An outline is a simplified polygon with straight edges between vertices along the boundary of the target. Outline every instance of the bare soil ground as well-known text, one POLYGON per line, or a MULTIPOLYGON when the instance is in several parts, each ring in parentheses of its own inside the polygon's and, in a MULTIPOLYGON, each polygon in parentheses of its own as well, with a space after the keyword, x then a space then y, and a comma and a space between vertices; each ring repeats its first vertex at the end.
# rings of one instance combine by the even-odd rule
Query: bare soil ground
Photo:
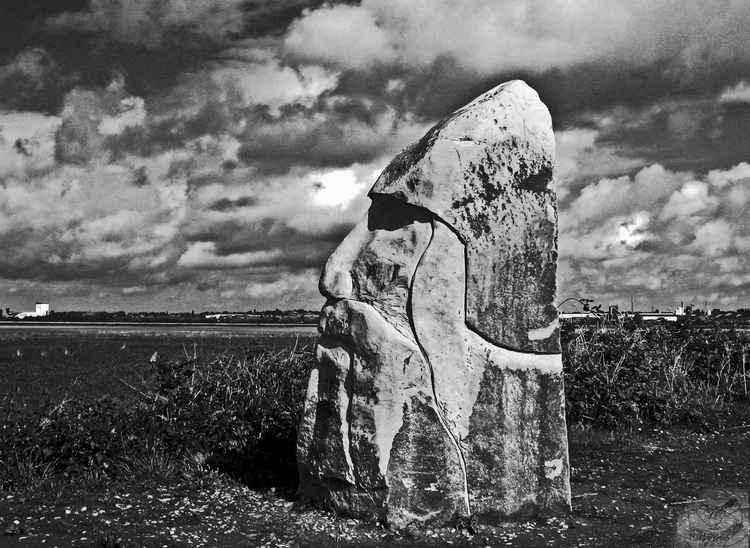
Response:
POLYGON ((716 432, 666 431, 611 433, 572 431, 570 436, 573 506, 571 516, 534 522, 501 524, 496 526, 474 525, 467 528, 437 528, 396 532, 378 524, 367 524, 322 512, 295 502, 293 487, 275 482, 278 487, 252 488, 225 475, 211 474, 203 478, 159 484, 137 480, 122 485, 92 485, 75 489, 68 487, 5 497, 0 503, 0 546, 116 546, 337 547, 538 546, 591 547, 749 546, 748 486, 750 459, 750 426, 742 425, 716 432))

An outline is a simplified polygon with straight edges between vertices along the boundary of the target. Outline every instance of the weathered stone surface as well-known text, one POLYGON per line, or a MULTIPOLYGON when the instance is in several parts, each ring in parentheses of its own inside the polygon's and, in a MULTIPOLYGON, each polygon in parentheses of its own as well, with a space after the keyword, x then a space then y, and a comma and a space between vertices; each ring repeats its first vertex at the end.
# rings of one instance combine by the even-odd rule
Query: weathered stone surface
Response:
POLYGON ((421 141, 400 154, 379 178, 370 194, 373 202, 366 219, 356 226, 329 259, 321 276, 320 290, 329 299, 321 314, 318 364, 311 375, 298 442, 300 495, 334 510, 403 527, 413 523, 444 522, 469 514, 490 522, 517 516, 565 512, 571 507, 561 359, 555 309, 556 216, 554 191, 549 186, 554 152, 549 114, 532 89, 518 81, 497 87, 439 123, 421 141))
POLYGON ((543 372, 536 368, 516 369, 500 367, 488 359, 482 379, 481 387, 470 418, 469 436, 465 439, 469 496, 472 513, 479 519, 492 522, 507 517, 526 517, 543 514, 558 514, 569 510, 570 498, 568 452, 564 415, 564 400, 562 372, 543 372))
POLYGON ((375 198, 366 217, 353 229, 327 261, 320 280, 321 293, 332 299, 353 299, 370 304, 385 317, 403 334, 411 333, 406 307, 411 280, 419 260, 430 241, 432 231, 430 218, 425 211, 389 197, 375 198))
POLYGON ((465 486, 465 478, 460 454, 453 440, 446 430, 436 408, 428 397, 426 404, 420 397, 413 396, 404 408, 403 423, 394 439, 391 451, 387 477, 389 488, 387 522, 397 527, 404 527, 412 523, 446 522, 455 517, 469 514, 465 486))
POLYGON ((318 366, 312 373, 308 386, 307 403, 300 430, 298 445, 302 450, 311 474, 317 477, 354 483, 354 469, 349 450, 348 412, 350 399, 346 384, 350 368, 350 357, 348 351, 339 346, 320 341, 317 347, 316 355, 318 366))
POLYGON ((368 304, 345 299, 327 307, 326 317, 339 317, 341 322, 323 321, 318 367, 312 373, 298 443, 301 497, 318 501, 330 508, 362 518, 386 520, 397 525, 435 520, 447 521, 450 517, 467 514, 464 478, 458 465, 459 453, 441 421, 432 396, 431 374, 415 343, 402 335, 368 304), (346 394, 340 391, 341 377, 345 377, 346 394), (344 419, 339 422, 343 406, 347 411, 344 419), (337 424, 347 434, 330 427, 337 424), (332 369, 334 374, 323 372, 332 369))
POLYGON ((370 192, 370 196, 386 194, 431 211, 454 229, 466 246, 466 321, 489 341, 510 348, 540 352, 560 352, 556 310, 553 305, 556 289, 556 200, 553 187, 554 140, 549 112, 534 90, 521 81, 510 81, 491 90, 437 124, 423 138, 400 153, 382 173, 370 192))
POLYGON ((463 271, 464 247, 453 232, 437 218, 433 223, 433 238, 415 274, 412 298, 412 317, 415 334, 433 371, 436 400, 444 413, 447 426, 461 447, 472 514, 491 520, 501 517, 555 511, 566 508, 570 499, 568 461, 561 354, 538 355, 514 351, 494 346, 466 327, 463 300, 464 275, 463 271))
POLYGON ((298 443, 301 497, 310 498, 338 511, 365 518, 386 520, 399 527, 414 522, 445 521, 469 512, 458 448, 443 423, 433 398, 432 375, 413 336, 407 309, 412 276, 432 236, 431 220, 423 210, 389 198, 376 199, 366 219, 355 227, 328 261, 321 277, 321 289, 330 299, 321 314, 318 365, 311 374, 298 443))

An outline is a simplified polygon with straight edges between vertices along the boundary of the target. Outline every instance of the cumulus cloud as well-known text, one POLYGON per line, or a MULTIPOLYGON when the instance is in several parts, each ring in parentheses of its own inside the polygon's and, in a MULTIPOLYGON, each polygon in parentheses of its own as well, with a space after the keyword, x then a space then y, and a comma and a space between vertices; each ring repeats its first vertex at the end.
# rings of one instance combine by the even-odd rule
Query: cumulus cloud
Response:
POLYGON ((100 272, 118 265, 123 269, 118 272, 126 279, 129 260, 154 259, 175 241, 185 213, 187 181, 183 178, 170 178, 167 172, 175 159, 172 154, 150 159, 131 158, 119 164, 101 164, 97 166, 62 166, 31 177, 7 177, 0 200, 0 230, 9 237, 3 240, 2 268, 5 273, 14 272, 25 277, 53 279, 70 276, 78 270, 80 278, 87 272, 100 272), (139 169, 158 184, 133 185, 134 175, 139 169))
POLYGON ((187 249, 180 257, 176 264, 180 266, 196 268, 239 268, 253 265, 272 264, 282 256, 281 250, 275 249, 218 255, 215 242, 200 241, 191 243, 187 249))
POLYGON ((604 4, 595 0, 568 2, 564 0, 506 0, 406 2, 395 0, 365 0, 358 6, 327 6, 307 12, 291 26, 285 40, 286 50, 295 57, 324 61, 348 68, 362 68, 373 64, 397 62, 413 66, 428 64, 443 56, 453 57, 463 66, 481 73, 526 69, 537 71, 600 60, 626 60, 630 63, 644 64, 660 60, 675 60, 683 67, 693 68, 715 60, 748 59, 748 37, 743 32, 750 21, 750 10, 745 3, 714 0, 707 2, 620 0, 604 4))
POLYGON ((325 6, 317 10, 309 11, 300 19, 294 22, 286 38, 285 47, 290 53, 298 57, 326 60, 347 68, 364 68, 374 63, 394 61, 397 56, 395 46, 391 41, 388 30, 379 25, 374 11, 357 6, 340 5, 336 6, 325 6))
POLYGON ((166 115, 186 117, 194 117, 204 109, 219 106, 233 109, 236 113, 252 107, 265 106, 277 116, 281 107, 291 105, 301 105, 309 109, 321 95, 335 88, 338 82, 339 72, 316 65, 304 65, 290 66, 285 64, 271 51, 251 46, 236 46, 225 50, 218 59, 208 62, 199 69, 180 75, 177 83, 162 100, 163 110, 166 115))
POLYGON ((717 187, 722 188, 737 182, 745 182, 745 188, 750 180, 750 163, 742 162, 731 168, 726 170, 712 170, 708 172, 707 179, 711 184, 717 187))
MULTIPOLYGON (((11 113, 1 116, 4 188, 0 202, 0 229, 6 236, 0 244, 4 252, 0 265, 5 276, 45 280, 52 286, 87 278, 114 303, 120 295, 129 299, 156 293, 164 298, 178 287, 194 293, 197 287, 212 287, 213 299, 241 298, 247 302, 256 293, 244 291, 248 283, 270 287, 268 297, 258 301, 271 304, 279 276, 294 294, 283 295, 284 302, 297 306, 315 296, 315 283, 303 292, 301 271, 309 279, 367 206, 364 191, 388 159, 378 156, 373 162, 348 164, 346 168, 310 168, 303 165, 272 176, 239 160, 246 133, 219 124, 217 133, 186 134, 157 150, 139 148, 158 122, 184 114, 147 106, 145 99, 127 94, 123 78, 115 78, 107 88, 76 88, 67 95, 59 118, 29 113, 11 113), (129 151, 128 138, 136 129, 139 145, 129 151)), ((280 118, 287 100, 294 101, 301 115, 308 109, 298 93, 291 93, 277 102, 280 118)), ((304 72, 289 71, 273 61, 274 71, 304 84, 304 72)), ((240 96, 226 99, 240 113, 253 108, 240 96)), ((268 95, 251 100, 278 100, 268 95)), ((319 90, 313 89, 309 98, 316 98, 319 90)), ((189 121, 197 111, 185 114, 189 121)))
MULTIPOLYGON (((576 249, 571 255, 585 259, 608 260, 631 256, 641 243, 654 237, 648 230, 650 225, 650 215, 644 211, 637 211, 627 215, 620 215, 607 219, 585 231, 572 233, 567 231, 563 234, 572 238, 576 243, 570 246, 576 249)), ((563 239, 561 246, 565 252, 569 252, 567 239, 563 239)))
POLYGON ((0 112, 0 179, 12 175, 17 176, 49 169, 55 165, 55 135, 61 123, 61 119, 55 116, 48 116, 33 112, 12 112, 4 113, 0 112))
POLYGON ((245 106, 260 105, 268 105, 273 113, 278 114, 280 106, 297 104, 310 107, 321 94, 334 88, 338 81, 338 74, 318 66, 302 66, 297 70, 283 66, 275 59, 269 58, 261 62, 239 63, 224 64, 210 71, 210 78, 229 95, 233 91, 239 93, 245 106))
POLYGON ((727 89, 722 92, 719 98, 720 102, 725 103, 750 103, 750 85, 743 80, 734 86, 727 89))
POLYGON ((139 97, 126 97, 121 99, 116 111, 112 114, 105 114, 99 123, 97 129, 100 134, 106 136, 118 135, 127 129, 143 126, 146 116, 145 103, 143 99, 139 97))
POLYGON ((639 210, 648 210, 664 202, 684 182, 690 178, 690 174, 670 172, 657 163, 641 170, 633 177, 624 176, 614 179, 606 178, 582 189, 578 197, 573 200, 566 212, 565 218, 561 218, 561 225, 565 228, 572 226, 587 226, 592 222, 639 210))
POLYGON ((155 301, 173 308, 233 309, 260 306, 317 306, 316 277, 326 257, 367 209, 366 190, 395 153, 422 135, 436 120, 502 80, 521 76, 535 86, 552 111, 557 141, 557 179, 560 202, 561 291, 616 301, 634 293, 662 305, 700 297, 728 304, 727 295, 747 295, 750 237, 745 219, 750 200, 750 167, 747 156, 750 122, 746 70, 750 65, 750 10, 746 2, 658 0, 581 1, 505 0, 315 2, 303 12, 304 0, 90 1, 77 12, 47 11, 38 16, 0 70, 0 291, 29 295, 47 288, 67 304, 83 298, 118 306, 151 308, 155 301))
POLYGON ((330 103, 317 111, 295 110, 278 119, 270 119, 264 116, 255 117, 255 122, 248 125, 242 136, 243 145, 239 156, 246 161, 264 166, 271 170, 285 170, 291 165, 306 165, 314 167, 344 167, 354 163, 370 162, 384 155, 394 154, 421 135, 428 126, 401 115, 391 106, 359 104, 355 101, 343 100, 336 105, 334 97, 330 103))
MULTIPOLYGON (((316 190, 313 195, 313 202, 319 205, 328 206, 337 206, 344 210, 356 197, 363 195, 365 183, 358 181, 356 175, 352 169, 339 169, 326 172, 312 172, 307 176, 313 181, 316 190)), ((374 171, 372 179, 374 180, 378 173, 374 171)))
POLYGON ((125 90, 123 77, 118 76, 105 88, 76 88, 65 95, 61 115, 62 121, 61 126, 56 135, 58 157, 61 161, 69 163, 85 164, 101 157, 108 158, 109 150, 105 143, 107 139, 121 134, 127 130, 143 126, 146 120, 146 111, 145 102, 142 98, 129 96, 125 90))
POLYGON ((18 78, 25 80, 31 91, 37 91, 47 85, 50 78, 56 74, 58 69, 57 64, 53 58, 47 51, 42 48, 32 48, 19 53, 6 65, 0 67, 0 79, 5 80, 12 78, 18 78))
POLYGON ((558 198, 562 203, 567 199, 571 192, 595 178, 618 174, 642 167, 645 163, 642 158, 624 156, 614 146, 597 142, 601 132, 599 128, 573 128, 555 132, 556 146, 556 165, 555 172, 557 187, 558 198))
POLYGON ((747 271, 750 266, 747 252, 750 235, 744 204, 750 203, 750 189, 747 164, 743 163, 724 170, 713 170, 700 178, 689 172, 672 172, 656 164, 643 169, 633 176, 601 180, 582 189, 578 197, 560 211, 561 287, 581 295, 605 295, 614 302, 625 303, 634 292, 661 306, 670 306, 681 300, 695 299, 709 287, 718 291, 712 300, 718 301, 724 290, 748 287, 747 271))
POLYGON ((687 217, 702 212, 710 212, 719 204, 719 197, 709 195, 709 187, 706 183, 699 181, 691 181, 686 183, 677 191, 672 194, 662 209, 661 216, 662 219, 668 219, 676 217, 687 217))
MULTIPOLYGON (((321 178, 329 184, 346 184, 361 190, 374 182, 374 175, 381 166, 365 165, 353 165, 344 170, 309 172, 300 167, 285 175, 254 177, 252 171, 244 170, 231 174, 239 180, 209 183, 193 188, 190 193, 191 221, 184 228, 183 237, 204 247, 207 241, 214 242, 217 256, 250 253, 271 249, 281 250, 275 257, 275 264, 280 268, 319 267, 333 248, 363 214, 369 203, 363 192, 350 193, 345 197, 332 195, 320 181, 321 178)), ((212 256, 202 255, 208 267, 212 256)), ((216 262, 217 268, 223 264, 220 257, 216 262)))
POLYGON ((275 299, 282 303, 289 302, 291 296, 304 295, 309 298, 311 297, 318 301, 322 301, 322 297, 317 294, 317 280, 320 272, 316 269, 309 269, 298 273, 285 273, 280 276, 252 282, 246 285, 244 289, 245 295, 252 299, 275 299))
POLYGON ((136 139, 120 139, 117 146, 131 146, 127 151, 148 154, 167 148, 184 145, 186 141, 208 137, 216 138, 224 134, 238 143, 234 163, 254 166, 267 172, 284 173, 294 166, 306 166, 315 168, 346 167, 356 163, 370 162, 385 155, 392 155, 417 138, 429 127, 430 123, 374 97, 337 93, 340 72, 315 65, 302 64, 292 67, 268 52, 238 47, 227 54, 227 60, 217 60, 198 70, 182 76, 169 92, 148 101, 148 117, 144 133, 136 139))
POLYGON ((725 254, 730 248, 734 231, 729 222, 723 219, 717 219, 705 222, 702 226, 698 226, 695 231, 695 238, 692 247, 707 257, 713 257, 725 254))

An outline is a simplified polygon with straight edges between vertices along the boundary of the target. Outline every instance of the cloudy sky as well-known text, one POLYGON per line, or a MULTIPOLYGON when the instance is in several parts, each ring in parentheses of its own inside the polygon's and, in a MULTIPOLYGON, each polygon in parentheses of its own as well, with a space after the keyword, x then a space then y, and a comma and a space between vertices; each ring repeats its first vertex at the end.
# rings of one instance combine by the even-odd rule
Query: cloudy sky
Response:
POLYGON ((299 0, 2 0, 0 22, 0 305, 25 310, 38 300, 51 302, 54 309, 186 310, 320 307, 316 280, 323 261, 369 205, 365 193, 389 158, 446 114, 499 82, 521 77, 535 87, 552 111, 558 144, 557 182, 560 199, 560 298, 585 295, 601 302, 667 308, 682 300, 721 308, 750 307, 750 3, 746 0, 370 0, 341 3, 299 0))

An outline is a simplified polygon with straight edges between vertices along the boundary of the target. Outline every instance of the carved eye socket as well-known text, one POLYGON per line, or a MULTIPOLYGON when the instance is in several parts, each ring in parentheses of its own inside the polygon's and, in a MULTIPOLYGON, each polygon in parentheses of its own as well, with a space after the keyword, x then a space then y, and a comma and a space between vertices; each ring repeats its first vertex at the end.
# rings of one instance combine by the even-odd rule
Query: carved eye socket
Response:
POLYGON ((431 219, 431 214, 426 210, 422 208, 408 204, 391 196, 382 194, 371 194, 372 203, 368 213, 368 230, 397 230, 405 227, 415 222, 429 222, 431 219))

